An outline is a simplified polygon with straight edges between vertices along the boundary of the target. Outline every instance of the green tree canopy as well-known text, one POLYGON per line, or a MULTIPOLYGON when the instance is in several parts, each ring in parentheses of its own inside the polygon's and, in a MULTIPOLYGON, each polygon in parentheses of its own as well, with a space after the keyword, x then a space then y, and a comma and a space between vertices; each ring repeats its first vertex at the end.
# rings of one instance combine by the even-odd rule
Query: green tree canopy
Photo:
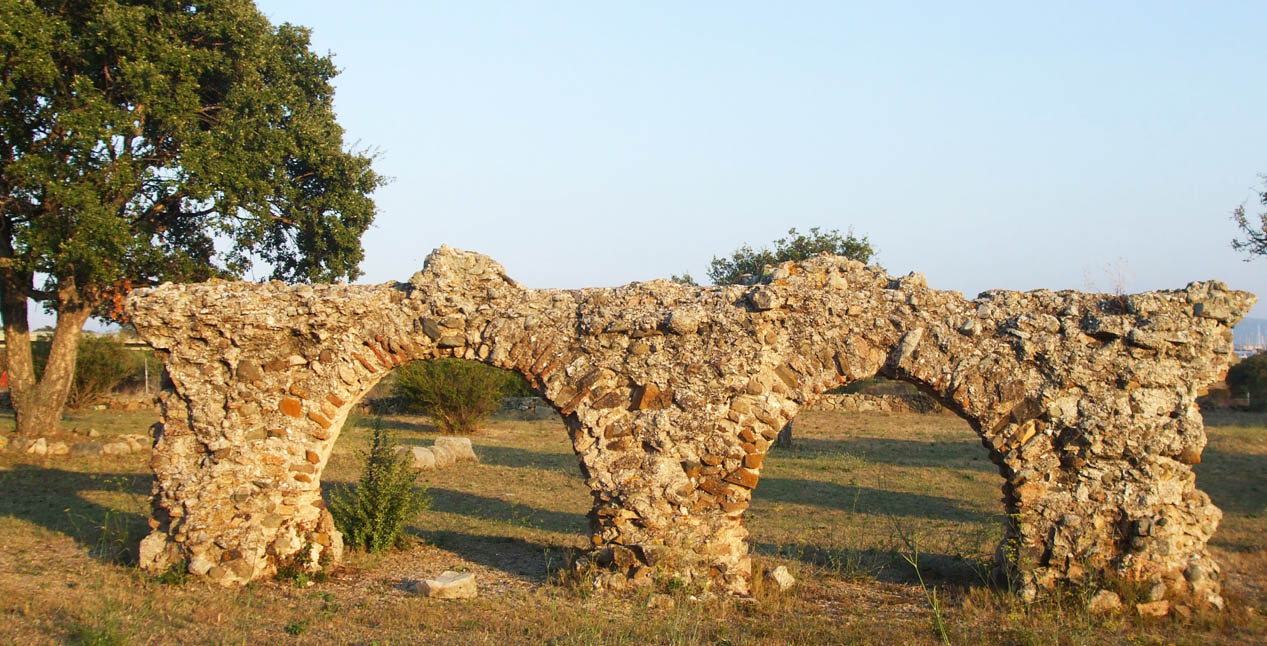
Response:
MULTIPOLYGON (((823 253, 838 255, 865 263, 869 262, 875 251, 867 237, 856 237, 850 229, 844 236, 834 229, 824 233, 817 227, 812 227, 807 234, 801 234, 794 228, 790 228, 786 237, 774 240, 774 250, 763 247, 755 249, 746 244, 737 249, 727 258, 713 257, 707 274, 716 285, 737 284, 745 281, 747 276, 761 276, 768 267, 787 261, 802 261, 823 253)), ((774 446, 785 448, 792 447, 792 422, 789 421, 779 432, 774 446)), ((680 277, 674 276, 673 280, 682 282, 680 277)))
POLYGON ((775 239, 773 250, 763 247, 755 249, 746 244, 737 249, 727 258, 714 257, 707 272, 711 280, 718 285, 739 283, 744 275, 760 276, 766 267, 789 261, 802 261, 822 253, 838 254, 867 264, 875 251, 867 237, 856 237, 851 230, 843 236, 835 229, 822 233, 818 227, 812 227, 807 234, 801 234, 794 228, 789 229, 787 237, 775 239))
POLYGON ((90 313, 110 313, 128 288, 166 281, 195 281, 217 276, 241 276, 258 262, 267 265, 270 277, 293 282, 357 277, 362 254, 360 239, 376 212, 368 194, 381 184, 368 155, 346 152, 332 108, 334 62, 309 50, 308 30, 290 25, 272 26, 250 1, 0 0, 0 289, 20 430, 26 367, 13 337, 26 334, 26 304, 32 298, 59 315, 47 376, 64 373, 58 362, 73 362, 78 330, 90 313))
POLYGON ((1247 399, 1249 408, 1258 411, 1267 410, 1267 353, 1260 352, 1245 359, 1230 367, 1225 380, 1233 394, 1247 399))

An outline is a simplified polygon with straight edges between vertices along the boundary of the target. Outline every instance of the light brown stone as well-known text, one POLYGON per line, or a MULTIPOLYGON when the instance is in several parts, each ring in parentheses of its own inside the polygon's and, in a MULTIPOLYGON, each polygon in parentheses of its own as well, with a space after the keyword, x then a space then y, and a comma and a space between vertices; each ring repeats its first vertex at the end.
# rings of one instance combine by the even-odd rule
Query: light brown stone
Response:
POLYGON ((1140 616, 1153 617, 1163 617, 1169 613, 1170 609, 1170 601, 1162 599, 1158 601, 1136 604, 1136 611, 1140 616))
POLYGON ((440 599, 457 599, 476 598, 478 594, 474 573, 461 573, 450 571, 444 571, 438 578, 421 580, 414 585, 414 591, 423 596, 440 599))
MULTIPOLYGON (((1168 582, 1187 576, 1198 600, 1220 608, 1218 567, 1206 548, 1220 513, 1195 486, 1192 469, 1206 440, 1194 393, 1221 376, 1231 358, 1230 330, 1255 300, 1216 281, 1192 283, 1180 290, 1124 295, 991 291, 970 300, 955 292, 934 290, 917 274, 894 278, 880 269, 829 255, 781 265, 751 284, 700 288, 655 281, 610 288, 535 291, 517 284, 494 261, 473 253, 441 247, 409 282, 366 286, 215 283, 135 289, 125 305, 140 334, 162 351, 179 392, 163 391, 165 436, 155 449, 154 527, 141 566, 156 571, 184 559, 200 577, 212 570, 195 559, 202 550, 262 550, 281 559, 293 556, 319 520, 300 512, 276 510, 288 532, 270 532, 253 520, 278 491, 312 493, 319 487, 320 463, 308 474, 283 467, 317 440, 331 440, 353 404, 407 353, 412 358, 466 357, 522 372, 564 416, 598 508, 590 541, 598 552, 622 544, 645 565, 653 545, 665 548, 678 575, 742 594, 751 571, 740 503, 752 496, 769 442, 802 408, 831 400, 825 389, 880 374, 915 384, 935 407, 948 406, 978 429, 988 457, 1007 475, 1004 541, 1022 594, 1084 579, 1092 571, 1111 578, 1168 582), (232 379, 207 347, 228 348, 268 368, 258 376, 242 361, 232 379), (1130 528, 1125 540, 1105 539, 1125 518, 1130 528), (247 403, 282 401, 255 412, 247 403), (288 391, 299 383, 308 406, 288 391)), ((332 527, 313 555, 337 562, 342 542, 332 527)), ((893 412, 916 403, 853 398, 852 405, 893 412)), ((221 567, 224 582, 242 583, 240 574, 221 567)), ((435 447, 437 463, 452 451, 435 447)))

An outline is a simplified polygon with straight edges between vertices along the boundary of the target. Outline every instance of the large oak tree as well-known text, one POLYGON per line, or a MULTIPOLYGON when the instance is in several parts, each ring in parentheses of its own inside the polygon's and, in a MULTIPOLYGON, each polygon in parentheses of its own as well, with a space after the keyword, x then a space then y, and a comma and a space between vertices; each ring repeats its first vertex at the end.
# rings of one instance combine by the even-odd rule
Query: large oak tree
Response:
POLYGON ((332 108, 333 61, 310 51, 307 29, 286 24, 274 28, 249 0, 169 1, 111 0, 0 0, 0 299, 13 404, 20 434, 40 434, 58 422, 72 378, 80 329, 91 315, 108 316, 129 288, 165 282, 243 276, 255 263, 267 269, 269 277, 293 282, 357 277, 362 254, 360 239, 376 212, 369 193, 382 183, 367 155, 346 150, 332 108), (32 299, 57 316, 47 367, 38 382, 33 371, 27 307, 32 299))

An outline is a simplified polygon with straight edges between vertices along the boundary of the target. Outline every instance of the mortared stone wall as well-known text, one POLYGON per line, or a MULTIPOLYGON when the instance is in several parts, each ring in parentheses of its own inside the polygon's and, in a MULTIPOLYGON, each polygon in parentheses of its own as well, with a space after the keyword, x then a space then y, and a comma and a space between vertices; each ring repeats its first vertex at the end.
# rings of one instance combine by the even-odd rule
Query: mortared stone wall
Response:
POLYGON ((271 575, 282 561, 337 562, 342 541, 321 498, 320 476, 350 408, 393 368, 418 359, 462 357, 521 372, 562 415, 594 499, 590 522, 594 558, 611 584, 642 580, 656 567, 742 595, 752 574, 743 514, 761 477, 763 459, 778 431, 823 390, 878 374, 911 382, 968 421, 1000 470, 1008 519, 996 567, 1029 594, 1097 573, 1165 583, 1169 595, 1219 604, 1219 571, 1206 546, 1222 515, 1193 481, 1206 439, 1196 401, 1204 386, 1221 378, 1232 356, 1232 329, 1256 299, 1216 282, 1197 282, 1182 290, 1125 295, 992 291, 968 301, 958 293, 930 289, 918 273, 895 279, 878 269, 832 255, 781 265, 749 286, 693 287, 660 280, 606 289, 524 289, 487 257, 442 246, 409 282, 363 286, 228 282, 163 286, 131 292, 126 309, 141 336, 165 354, 174 390, 162 396, 163 420, 154 449, 153 532, 141 543, 140 566, 155 571, 183 562, 192 573, 229 585, 271 575))

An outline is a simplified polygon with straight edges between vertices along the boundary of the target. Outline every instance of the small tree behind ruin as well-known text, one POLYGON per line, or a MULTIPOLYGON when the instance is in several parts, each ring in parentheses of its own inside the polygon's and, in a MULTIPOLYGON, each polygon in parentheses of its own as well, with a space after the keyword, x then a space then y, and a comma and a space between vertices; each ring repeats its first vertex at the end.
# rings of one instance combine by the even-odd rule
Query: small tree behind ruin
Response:
POLYGON ((404 400, 408 406, 432 417, 443 434, 466 435, 477 431, 481 423, 499 408, 503 397, 519 383, 511 373, 477 362, 452 358, 413 362, 396 371, 394 386, 394 394, 404 400))
MULTIPOLYGON (((786 237, 774 240, 774 250, 763 247, 755 249, 745 244, 734 251, 727 258, 714 257, 707 272, 711 280, 718 285, 737 284, 743 282, 746 276, 760 276, 770 267, 786 261, 802 261, 823 253, 842 256, 867 264, 875 252, 867 237, 856 237, 850 229, 844 236, 834 229, 823 233, 818 227, 811 227, 807 235, 800 233, 794 228, 790 228, 786 237)), ((792 423, 788 422, 779 433, 774 446, 786 448, 792 445, 792 423)), ((674 276, 674 281, 685 282, 674 276)))

